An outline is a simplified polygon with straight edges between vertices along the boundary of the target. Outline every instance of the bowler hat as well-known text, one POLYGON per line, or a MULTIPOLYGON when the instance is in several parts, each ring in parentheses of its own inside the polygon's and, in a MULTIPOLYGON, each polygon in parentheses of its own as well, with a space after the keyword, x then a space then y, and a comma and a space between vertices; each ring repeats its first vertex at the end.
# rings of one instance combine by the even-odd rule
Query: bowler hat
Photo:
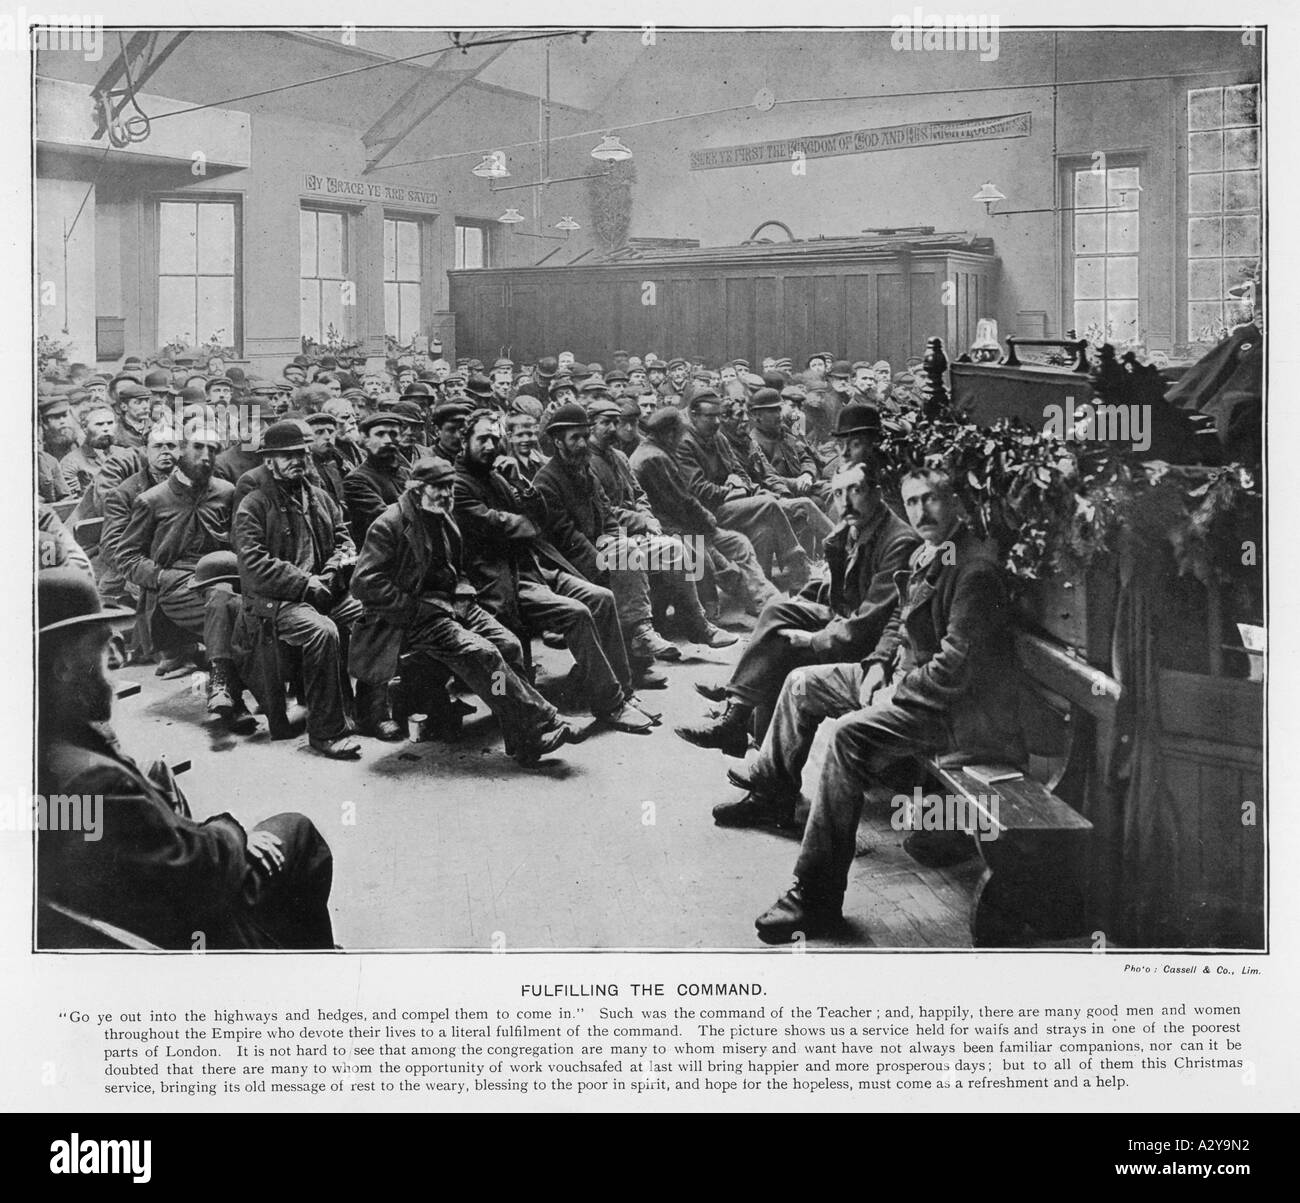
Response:
POLYGON ((759 388, 748 402, 750 410, 780 408, 782 403, 782 395, 773 388, 759 388))
POLYGON ((222 583, 238 584, 240 580, 236 553, 228 550, 219 550, 208 553, 199 559, 190 582, 189 589, 194 590, 222 583))
POLYGON ((301 422, 293 420, 282 420, 272 424, 262 433, 258 450, 263 454, 272 454, 308 450, 307 437, 301 422))
POLYGON ((559 373, 551 381, 548 387, 548 394, 553 397, 556 392, 563 388, 568 388, 577 391, 578 386, 572 375, 565 373, 559 373))
POLYGON ((40 635, 92 623, 107 622, 123 626, 134 621, 135 615, 133 611, 122 609, 104 609, 99 593, 92 578, 82 570, 69 567, 44 569, 37 574, 38 588, 37 606, 40 635))
POLYGON ((538 377, 544 380, 548 380, 558 373, 558 360, 554 357, 543 357, 537 363, 536 368, 538 377))
POLYGON ((410 470, 409 479, 419 481, 425 484, 437 484, 447 482, 455 478, 455 470, 452 464, 443 458, 431 456, 425 456, 416 461, 410 470))
POLYGON ((852 434, 867 434, 880 435, 883 431, 879 412, 875 407, 863 404, 854 403, 845 406, 840 412, 837 418, 834 433, 835 437, 846 437, 852 434))
POLYGON ((401 400, 427 398, 434 396, 434 391, 429 383, 418 380, 408 385, 401 395, 401 400))
POLYGON ((174 392, 171 372, 159 369, 150 372, 145 376, 144 386, 151 391, 161 391, 174 392))
POLYGON ((570 428, 589 428, 590 424, 587 413, 582 406, 576 403, 568 403, 561 406, 553 413, 546 425, 547 432, 570 428))
POLYGON ((833 378, 849 378, 852 374, 852 369, 848 361, 838 360, 833 363, 829 369, 828 375, 833 378))
POLYGON ((491 382, 480 372, 474 372, 469 377, 464 389, 473 396, 485 399, 489 399, 493 397, 491 382))

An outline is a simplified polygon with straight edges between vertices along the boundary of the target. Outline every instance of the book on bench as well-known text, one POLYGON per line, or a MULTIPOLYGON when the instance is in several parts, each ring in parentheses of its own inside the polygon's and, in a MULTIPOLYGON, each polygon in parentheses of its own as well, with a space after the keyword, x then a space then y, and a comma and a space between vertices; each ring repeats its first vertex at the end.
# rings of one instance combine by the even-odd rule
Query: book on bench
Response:
POLYGON ((981 783, 987 785, 992 785, 1000 782, 1023 779, 1024 773, 1010 765, 983 764, 969 764, 961 767, 963 771, 981 783))

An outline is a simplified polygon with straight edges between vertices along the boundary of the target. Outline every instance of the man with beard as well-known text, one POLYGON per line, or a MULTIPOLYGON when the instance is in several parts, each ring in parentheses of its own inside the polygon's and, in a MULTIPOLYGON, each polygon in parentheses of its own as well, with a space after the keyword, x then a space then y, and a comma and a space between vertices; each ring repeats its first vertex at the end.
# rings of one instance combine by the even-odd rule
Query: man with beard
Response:
POLYGON ((804 507, 804 519, 818 543, 830 531, 830 523, 824 519, 830 500, 830 490, 819 478, 820 467, 807 443, 787 428, 782 420, 783 397, 777 390, 765 388, 757 391, 748 406, 753 419, 753 437, 787 494, 795 498, 807 499, 817 507, 817 516, 804 507))
MULTIPOLYGON (((261 479, 240 504, 233 521, 232 540, 238 558, 243 604, 251 614, 272 619, 276 638, 301 650, 306 690, 308 744, 313 750, 330 759, 349 759, 360 755, 360 744, 348 734, 343 683, 342 636, 360 616, 361 605, 348 594, 348 580, 357 555, 341 509, 327 492, 307 481, 308 446, 301 424, 284 420, 265 430, 260 446, 265 471, 258 469, 261 479)), ((369 698, 358 697, 358 708, 370 732, 389 739, 401 736, 391 721, 380 731, 369 698)))
POLYGON ((662 395, 667 379, 667 364, 662 361, 654 354, 649 354, 646 359, 644 366, 647 381, 651 389, 657 394, 662 395))
POLYGON ((510 415, 507 420, 508 431, 507 436, 510 449, 510 458, 526 482, 533 483, 538 472, 548 461, 538 448, 538 421, 532 414, 516 412, 510 415))
POLYGON ((455 674, 491 707, 501 725, 507 754, 526 766, 575 739, 575 733, 525 679, 523 650, 517 638, 477 603, 477 592, 464 571, 462 535, 452 516, 455 470, 448 461, 426 457, 415 464, 402 497, 372 524, 353 575, 352 592, 365 608, 353 635, 350 660, 361 691, 382 691, 406 661, 405 673, 418 673, 432 665, 455 674))
POLYGON ((160 388, 157 395, 132 378, 119 381, 115 391, 115 409, 117 418, 114 441, 117 445, 127 447, 141 447, 146 441, 152 420, 151 413, 155 401, 164 402, 169 408, 175 405, 176 395, 169 387, 160 388))
POLYGON ((110 407, 101 405, 88 410, 85 415, 84 438, 80 446, 75 447, 64 456, 60 464, 65 484, 71 496, 80 497, 90 488, 98 477, 115 445, 114 440, 117 427, 116 415, 110 407))
POLYGON ((550 422, 557 453, 538 473, 533 485, 547 502, 546 534, 563 556, 588 580, 607 588, 613 593, 628 658, 640 688, 666 687, 667 679, 653 671, 653 660, 679 660, 682 652, 653 629, 646 568, 632 564, 632 547, 590 465, 589 421, 583 407, 575 404, 559 409, 550 422))
POLYGON ((71 495, 64 479, 60 462, 75 446, 80 436, 80 430, 73 418, 70 404, 66 396, 44 396, 38 402, 38 429, 40 440, 39 472, 40 492, 43 499, 50 502, 61 500, 71 495))
POLYGON ((636 702, 613 594, 585 580, 542 535, 548 516, 545 498, 506 464, 507 475, 494 469, 503 439, 499 416, 489 410, 478 410, 467 419, 465 448, 456 466, 455 517, 469 549, 467 569, 483 606, 516 633, 553 630, 563 634, 576 665, 571 677, 572 693, 583 692, 597 719, 619 730, 649 734, 655 721, 636 702))
POLYGON ((200 558, 211 551, 229 549, 233 485, 213 476, 213 465, 221 445, 219 433, 200 421, 187 426, 170 476, 136 496, 126 524, 117 542, 115 557, 121 573, 141 590, 141 606, 150 644, 171 652, 186 641, 201 637, 210 665, 207 712, 229 721, 238 716, 237 699, 242 688, 234 671, 231 637, 240 601, 229 589, 213 589, 202 595, 192 588, 193 574, 200 558))
POLYGON ((703 565, 690 563, 692 555, 703 555, 702 541, 694 541, 690 552, 679 537, 666 535, 634 473, 626 455, 617 446, 617 429, 622 417, 619 405, 610 400, 598 400, 590 406, 590 466, 611 507, 621 531, 641 548, 653 574, 648 582, 656 598, 656 611, 662 614, 672 604, 679 629, 687 641, 717 648, 733 645, 738 637, 713 626, 707 620, 694 583, 703 565))
POLYGON ((344 478, 344 493, 348 518, 354 543, 361 546, 371 523, 390 505, 396 502, 404 489, 407 471, 398 451, 398 439, 402 424, 395 414, 380 412, 368 416, 358 424, 364 441, 365 460, 344 478))
POLYGON ((387 403, 383 410, 397 417, 401 424, 398 436, 398 451, 408 469, 417 459, 429 457, 430 449, 421 442, 425 435, 424 414, 419 404, 410 400, 401 399, 387 403))
POLYGON ((336 427, 334 441, 334 447, 342 466, 343 477, 363 461, 365 454, 360 433, 357 427, 357 421, 350 399, 345 397, 329 401, 322 411, 335 419, 336 427))
POLYGON ((38 576, 38 790, 43 797, 106 798, 97 839, 89 839, 86 831, 51 828, 38 833, 37 891, 42 904, 37 939, 41 947, 87 947, 85 929, 58 931, 46 904, 63 905, 120 927, 165 949, 192 950, 198 932, 207 948, 332 948, 333 938, 328 903, 332 877, 332 858, 327 844, 309 820, 296 813, 275 814, 248 831, 226 813, 196 824, 168 768, 159 761, 144 770, 122 751, 111 729, 113 687, 106 675, 106 652, 114 628, 130 623, 130 612, 104 610, 92 583, 74 569, 59 568, 38 576))
MULTIPOLYGON (((922 539, 891 512, 883 499, 875 462, 848 466, 833 482, 843 511, 843 521, 826 541, 828 579, 810 584, 796 599, 776 599, 764 607, 750 642, 724 689, 699 688, 706 697, 727 703, 721 716, 705 723, 675 728, 678 735, 689 743, 719 750, 733 757, 744 757, 751 731, 761 742, 770 724, 772 711, 784 680, 795 669, 814 664, 833 664, 861 661, 874 651, 897 604, 896 572, 903 572, 922 539)), ((751 818, 760 822, 768 813, 755 805, 740 803, 714 811, 720 825, 746 825, 751 818)))
MULTIPOLYGON (((642 425, 643 413, 640 403, 647 398, 643 395, 637 399, 625 398, 619 406, 619 414, 615 426, 616 447, 626 456, 630 458, 644 436, 644 429, 642 425)), ((645 418, 654 412, 653 396, 651 396, 649 410, 644 414, 645 418)))
POLYGON ((714 555, 720 560, 724 572, 733 573, 736 586, 743 594, 748 608, 756 614, 777 591, 761 572, 752 544, 743 534, 720 527, 713 513, 698 500, 688 485, 679 462, 679 450, 685 430, 685 420, 679 409, 668 405, 656 411, 645 424, 646 436, 630 459, 632 469, 666 533, 703 538, 716 574, 720 575, 714 555))
MULTIPOLYGON (((924 540, 897 578, 899 605, 873 651, 862 661, 797 669, 785 679, 769 731, 756 761, 730 778, 750 794, 740 805, 719 808, 765 815, 767 821, 788 821, 799 793, 802 771, 821 721, 832 720, 831 739, 804 832, 793 885, 755 924, 760 939, 768 943, 787 943, 800 931, 807 939, 828 934, 841 922, 841 908, 866 790, 899 762, 920 753, 942 754, 959 750, 973 761, 1020 764, 1025 756, 1019 720, 1010 606, 996 552, 974 535, 945 472, 918 467, 902 477, 901 492, 908 520, 924 540)), ((938 833, 914 833, 904 846, 926 864, 938 833)))
POLYGON ((685 397, 691 374, 690 365, 686 359, 677 356, 668 362, 667 369, 667 380, 658 390, 664 399, 676 398, 678 402, 685 397))
POLYGON ((759 563, 765 572, 774 559, 785 572, 787 590, 793 592, 805 585, 811 572, 809 558, 778 499, 751 480, 734 458, 720 435, 721 409, 717 392, 710 388, 697 392, 692 401, 691 426, 682 439, 678 457, 689 488, 724 528, 737 530, 749 539, 759 563))

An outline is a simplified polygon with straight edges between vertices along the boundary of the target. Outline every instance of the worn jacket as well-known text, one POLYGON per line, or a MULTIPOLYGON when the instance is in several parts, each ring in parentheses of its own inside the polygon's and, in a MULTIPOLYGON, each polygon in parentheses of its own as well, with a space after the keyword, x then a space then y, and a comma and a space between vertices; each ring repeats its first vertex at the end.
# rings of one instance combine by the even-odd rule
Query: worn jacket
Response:
POLYGON ((977 760, 987 758, 1021 763, 1024 755, 1018 715, 1018 672, 1015 659, 1010 604, 1002 572, 994 552, 962 522, 925 567, 918 562, 925 546, 914 551, 908 569, 895 575, 900 604, 869 659, 893 667, 894 705, 942 716, 948 724, 954 748, 977 760))
POLYGON ((672 453, 652 439, 647 438, 637 448, 630 460, 632 468, 664 530, 669 533, 711 534, 718 528, 712 511, 703 504, 690 489, 678 460, 672 453))
POLYGON ((127 579, 146 590, 157 590, 161 572, 176 567, 191 571, 201 557, 209 552, 228 548, 233 485, 213 477, 204 488, 192 485, 174 470, 167 479, 137 496, 117 547, 118 566, 127 579))
POLYGON ((213 474, 236 485, 244 474, 261 466, 262 458, 260 454, 241 445, 235 445, 222 450, 216 457, 213 474))
POLYGON ((790 491, 786 483, 777 472, 753 434, 746 432, 743 440, 738 440, 725 430, 722 435, 734 460, 738 463, 746 476, 760 486, 778 496, 787 496, 790 491))
POLYGON ((717 509, 727 501, 731 488, 724 483, 729 475, 735 474, 745 479, 751 492, 756 487, 741 464, 736 460, 726 440, 720 434, 711 439, 706 439, 689 426, 684 434, 676 456, 687 486, 700 502, 716 515, 717 509))
POLYGON ((478 595, 464 568, 462 534, 451 516, 435 519, 442 525, 447 541, 434 537, 412 494, 407 492, 370 526, 352 577, 352 594, 364 605, 363 615, 354 626, 349 656, 351 673, 359 678, 376 682, 389 680, 397 674, 405 633, 419 617, 422 610, 452 612, 458 602, 473 601, 478 595))
POLYGON ((816 480, 819 474, 819 466, 807 443, 783 426, 777 437, 771 438, 756 428, 751 435, 779 478, 793 480, 806 473, 816 480))
POLYGON ((593 443, 591 447, 591 468, 609 500, 619 524, 631 534, 661 534, 662 530, 644 490, 637 479, 627 455, 617 447, 600 448, 593 443))
POLYGON ((273 615, 282 603, 304 601, 312 575, 321 578, 337 600, 346 590, 346 574, 356 555, 342 510, 324 490, 305 481, 296 489, 276 480, 265 466, 241 479, 266 474, 244 498, 235 514, 232 536, 238 558, 244 607, 254 614, 273 615))
POLYGON ((828 606, 837 617, 813 636, 813 649, 823 661, 840 663, 863 660, 872 654, 898 606, 897 572, 906 571, 912 555, 920 545, 921 537, 881 502, 874 517, 859 532, 857 539, 850 545, 850 527, 841 524, 823 541, 828 570, 827 577, 806 587, 801 596, 828 606))
POLYGON ((103 525, 101 530, 100 545, 101 555, 106 565, 115 566, 118 545, 128 523, 136 499, 148 490, 162 483, 166 478, 156 473, 146 463, 142 468, 105 493, 102 502, 103 525))
POLYGON ((399 457, 390 470, 382 467, 368 456, 365 461, 347 474, 343 484, 347 515, 354 543, 358 546, 362 545, 370 524, 390 505, 396 502, 404 489, 409 470, 399 457))
POLYGON ((620 533, 620 526, 608 498, 588 464, 576 470, 557 455, 539 470, 533 482, 534 487, 546 498, 548 514, 545 531, 551 542, 588 580, 604 583, 609 573, 599 567, 597 545, 602 538, 615 539, 620 533))

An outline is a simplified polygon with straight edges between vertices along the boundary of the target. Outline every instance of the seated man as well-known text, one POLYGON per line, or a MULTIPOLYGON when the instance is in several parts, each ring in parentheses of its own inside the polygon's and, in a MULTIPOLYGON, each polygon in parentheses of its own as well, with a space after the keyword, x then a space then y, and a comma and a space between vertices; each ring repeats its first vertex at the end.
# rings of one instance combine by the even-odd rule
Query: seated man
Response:
MULTIPOLYGON (((41 900, 62 905, 123 928, 163 948, 188 950, 245 948, 328 949, 334 946, 328 903, 332 880, 332 855, 313 823, 297 813, 275 814, 248 832, 227 813, 196 824, 165 765, 146 772, 121 751, 109 727, 114 691, 105 673, 106 650, 114 626, 130 622, 130 612, 103 610, 92 582, 76 569, 62 568, 38 574, 38 792, 44 797, 100 798, 97 839, 90 830, 41 830, 38 837, 37 891, 41 900)), ((38 942, 44 947, 82 947, 75 939, 43 939, 38 927, 38 942)))
POLYGON ((501 724, 506 751, 522 764, 531 764, 575 738, 575 733, 523 676, 523 652, 519 640, 477 603, 477 592, 464 571, 462 534, 451 516, 455 476, 454 466, 440 459, 424 458, 414 465, 403 496, 371 525, 353 576, 352 592, 365 608, 352 638, 351 668, 363 686, 379 690, 398 674, 401 658, 433 662, 456 674, 490 706, 501 724))
MULTIPOLYGON (((276 639, 301 649, 306 690, 308 743, 313 750, 333 760, 358 757, 361 745, 347 733, 341 640, 361 613, 360 603, 348 595, 348 576, 357 556, 341 509, 325 491, 306 480, 309 448, 302 423, 289 420, 273 424, 264 432, 259 445, 265 464, 241 478, 241 485, 251 485, 233 518, 232 540, 238 558, 244 607, 250 614, 272 619, 276 639)), ((379 731, 373 713, 360 698, 358 707, 370 732, 389 739, 401 736, 394 725, 379 731)))
MULTIPOLYGON (((824 512, 829 503, 830 489, 819 477, 819 465, 807 442, 787 428, 782 419, 784 400, 778 390, 765 388, 757 391, 748 405, 754 424, 753 438, 791 497, 811 499, 824 512)), ((823 538, 829 531, 829 527, 813 527, 823 538)))
POLYGON ((750 479, 731 454, 720 434, 721 406, 717 392, 704 385, 692 396, 690 414, 691 424, 682 437, 677 456, 689 489, 724 528, 737 530, 748 538, 765 573, 774 560, 786 572, 788 589, 793 592, 806 584, 810 573, 809 556, 796 535, 777 498, 750 479))
POLYGON ((396 502, 404 488, 408 468, 399 451, 398 440, 403 425, 396 415, 386 412, 377 412, 360 419, 358 426, 364 440, 365 460, 344 478, 344 492, 349 523, 355 546, 362 545, 370 524, 390 505, 396 502))
POLYGON ((234 670, 231 634, 241 606, 237 597, 227 589, 212 589, 205 596, 191 589, 194 570, 202 555, 228 548, 234 486, 213 476, 213 467, 222 442, 218 432, 198 419, 184 429, 172 469, 165 480, 137 494, 115 547, 116 565, 125 578, 141 590, 140 606, 151 646, 170 652, 201 637, 209 662, 207 711, 230 722, 240 713, 242 687, 234 670))
POLYGON ((585 580, 542 535, 547 519, 547 501, 507 463, 507 475, 494 469, 505 439, 499 414, 485 409, 471 414, 466 423, 464 451, 456 466, 455 517, 468 549, 466 566, 482 606, 522 637, 533 631, 555 630, 563 634, 576 665, 573 677, 574 693, 581 692, 598 719, 620 730, 648 734, 658 718, 643 710, 636 698, 612 593, 585 580))
MULTIPOLYGON (((904 570, 921 541, 916 532, 896 517, 884 502, 876 465, 855 464, 844 470, 833 482, 845 519, 826 541, 828 579, 809 584, 796 599, 775 599, 764 607, 749 643, 725 688, 726 708, 719 718, 699 725, 676 727, 677 735, 696 746, 716 748, 736 758, 746 755, 750 726, 760 741, 766 733, 781 686, 793 670, 812 664, 838 664, 861 661, 874 651, 898 603, 895 574, 904 570)), ((743 818, 745 811, 725 812, 733 818, 743 818)))
POLYGON ((833 719, 832 737, 805 829, 792 887, 755 922, 760 939, 769 943, 788 942, 797 931, 810 938, 829 932, 838 924, 866 788, 891 766, 914 755, 960 751, 964 760, 1021 763, 1024 755, 1017 710, 1015 664, 1008 596, 995 554, 967 525, 947 474, 922 467, 905 474, 900 486, 908 519, 925 541, 912 556, 908 577, 899 576, 900 604, 875 649, 861 662, 797 669, 783 683, 772 724, 754 763, 731 779, 750 791, 739 804, 723 804, 720 820, 731 823, 747 811, 744 822, 790 823, 799 794, 802 771, 821 720, 833 719))

